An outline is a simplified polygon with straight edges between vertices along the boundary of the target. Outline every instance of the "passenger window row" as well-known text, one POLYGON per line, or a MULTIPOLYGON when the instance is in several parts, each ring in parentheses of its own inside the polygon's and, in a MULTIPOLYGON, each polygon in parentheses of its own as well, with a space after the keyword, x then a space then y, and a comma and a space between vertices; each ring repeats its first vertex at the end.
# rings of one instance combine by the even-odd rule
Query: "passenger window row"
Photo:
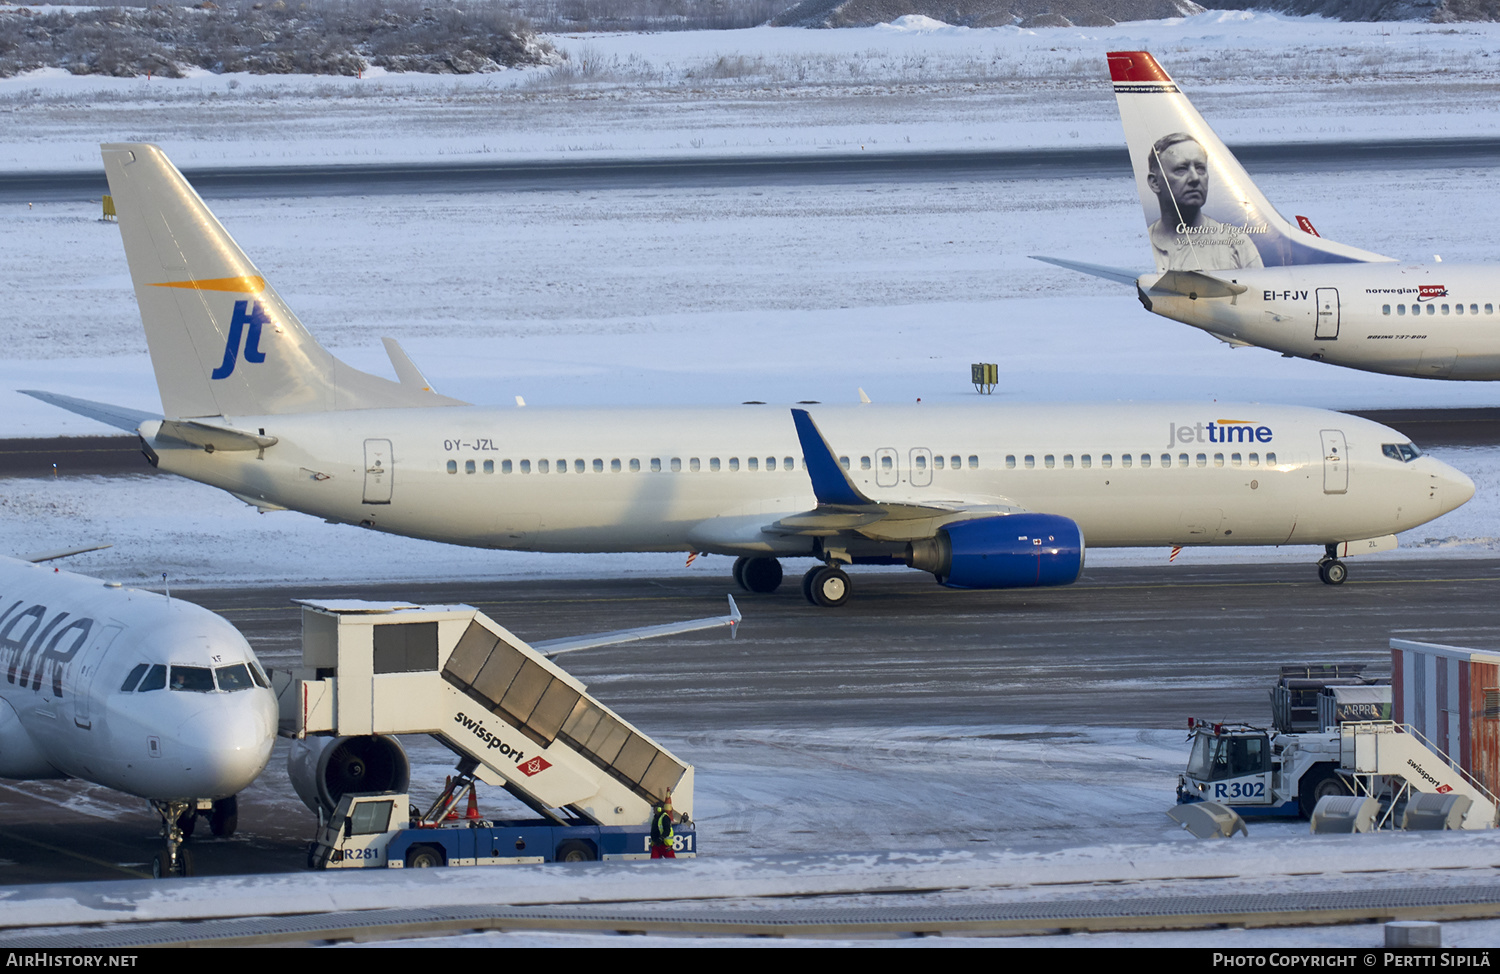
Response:
MULTIPOLYGON (((600 457, 589 461, 574 459, 570 468, 568 459, 552 461, 548 459, 513 461, 509 459, 498 461, 486 460, 480 465, 473 460, 464 461, 463 470, 467 475, 481 471, 486 474, 500 474, 567 473, 570 469, 575 473, 605 473, 606 461, 600 457)), ((725 464, 717 457, 710 458, 705 462, 696 457, 686 459, 675 457, 667 459, 651 458, 647 462, 635 457, 625 462, 616 457, 607 461, 607 469, 614 474, 628 470, 633 473, 647 469, 651 472, 709 471, 718 472, 724 469, 735 471, 742 469, 740 457, 730 457, 725 464)), ((797 469, 796 458, 768 456, 763 459, 766 471, 797 469)), ((757 471, 761 469, 762 457, 748 457, 744 462, 744 470, 757 471)), ((459 472, 458 460, 447 460, 446 473, 455 474, 459 472)))
MULTIPOLYGON (((1439 313, 1446 315, 1451 313, 1459 315, 1465 314, 1465 305, 1461 304, 1452 305, 1444 304, 1439 305, 1431 303, 1424 304, 1411 304, 1410 314, 1414 315, 1422 315, 1424 306, 1426 315, 1434 315, 1439 313)), ((1407 305, 1398 303, 1395 307, 1396 316, 1403 316, 1407 314, 1407 305)), ((1469 315, 1476 315, 1480 313, 1480 305, 1472 303, 1467 306, 1469 315)), ((1489 315, 1494 313, 1494 305, 1486 302, 1483 306, 1483 313, 1489 315)), ((1391 315, 1393 307, 1389 304, 1384 304, 1382 308, 1383 315, 1391 315)))
MULTIPOLYGON (((1175 458, 1169 453, 1161 453, 1155 462, 1163 468, 1195 466, 1201 468, 1208 467, 1211 462, 1214 467, 1239 467, 1244 466, 1257 467, 1261 465, 1260 453, 1250 453, 1246 456, 1240 453, 1227 454, 1219 453, 1212 454, 1200 453, 1195 454, 1179 453, 1175 458)), ((1094 458, 1090 453, 1076 456, 1064 453, 1061 457, 1061 468, 1066 469, 1091 469, 1094 465, 1094 458)), ((1143 468, 1153 467, 1153 455, 1146 453, 1135 455, 1126 453, 1119 456, 1119 467, 1128 468, 1138 463, 1143 468)), ((1036 469, 1039 457, 1029 454, 1021 457, 1019 465, 1027 469, 1036 469)), ((1058 456, 1051 454, 1041 456, 1041 464, 1044 469, 1055 469, 1058 465, 1058 456)), ((1100 468, 1113 468, 1115 461, 1114 454, 1101 454, 1097 460, 1100 468)), ((1008 454, 1005 459, 1006 469, 1018 468, 1018 457, 1008 454)), ((1264 458, 1265 466, 1276 466, 1278 457, 1275 453, 1267 453, 1264 458)))
MULTIPOLYGON (((797 458, 768 456, 745 458, 731 457, 722 462, 720 457, 712 457, 705 462, 698 458, 652 458, 647 461, 635 458, 626 461, 616 458, 606 461, 601 458, 572 460, 571 468, 567 459, 505 460, 463 461, 463 473, 505 474, 558 473, 612 472, 640 472, 644 469, 654 472, 707 471, 711 472, 748 470, 760 471, 763 463, 766 471, 791 471, 800 467, 797 458)), ((934 469, 962 469, 965 463, 962 455, 941 456, 932 456, 931 464, 934 469)), ((877 457, 881 470, 892 471, 896 461, 893 453, 877 457)), ((870 455, 859 458, 860 470, 872 470, 876 464, 870 455)), ((919 454, 912 460, 918 471, 927 469, 927 456, 919 454)), ((446 473, 456 475, 461 471, 458 460, 447 460, 446 473)), ((968 469, 979 469, 979 459, 976 454, 967 457, 968 469)), ((851 457, 839 457, 840 466, 846 471, 851 470, 851 457)), ((802 458, 800 468, 806 470, 806 461, 802 458)))

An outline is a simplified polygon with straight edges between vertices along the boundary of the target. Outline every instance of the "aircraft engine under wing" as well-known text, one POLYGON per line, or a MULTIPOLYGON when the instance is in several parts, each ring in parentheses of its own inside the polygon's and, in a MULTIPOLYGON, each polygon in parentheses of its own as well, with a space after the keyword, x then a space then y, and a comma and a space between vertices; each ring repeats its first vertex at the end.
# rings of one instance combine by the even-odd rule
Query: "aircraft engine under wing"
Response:
POLYGON ((791 410, 817 501, 816 509, 784 517, 762 529, 765 533, 819 537, 827 550, 842 536, 890 545, 891 553, 911 567, 933 573, 943 585, 961 588, 994 588, 1062 585, 1074 582, 1082 571, 1085 544, 1079 525, 1064 516, 1033 512, 1005 503, 948 500, 888 502, 870 498, 852 481, 806 409, 791 410))

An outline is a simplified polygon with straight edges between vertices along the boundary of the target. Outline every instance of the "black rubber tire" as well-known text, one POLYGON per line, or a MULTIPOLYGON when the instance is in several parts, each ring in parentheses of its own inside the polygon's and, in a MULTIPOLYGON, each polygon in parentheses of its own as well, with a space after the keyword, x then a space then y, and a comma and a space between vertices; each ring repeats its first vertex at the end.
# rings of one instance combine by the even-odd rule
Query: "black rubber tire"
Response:
POLYGON ((744 568, 750 559, 746 556, 741 556, 735 559, 732 569, 732 574, 733 580, 738 587, 745 591, 749 590, 744 580, 744 568))
POLYGON ((231 796, 215 801, 211 812, 208 817, 211 834, 216 837, 227 838, 233 835, 237 828, 237 796, 231 796))
POLYGON ((1310 818, 1319 800, 1328 795, 1347 795, 1352 794, 1342 779, 1329 767, 1324 767, 1310 770, 1299 783, 1298 804, 1303 818, 1310 818))
POLYGON ((817 565, 807 571, 803 576, 801 582, 801 590, 804 597, 809 604, 818 605, 812 593, 812 588, 813 580, 817 573, 823 570, 825 566, 821 565, 817 565))
POLYGON ((554 858, 556 862, 583 862, 596 861, 598 857, 594 847, 587 841, 574 839, 564 841, 558 845, 554 858))
POLYGON ((778 559, 766 557, 756 557, 748 560, 742 570, 743 586, 753 593, 766 594, 775 592, 783 580, 783 572, 778 559))
POLYGON ((177 854, 176 870, 169 870, 167 864, 168 856, 165 851, 159 852, 153 856, 152 865, 152 872, 153 878, 189 877, 193 875, 193 866, 190 852, 185 848, 179 847, 177 854))
POLYGON ((406 868, 433 868, 445 866, 445 858, 441 850, 425 845, 411 847, 406 854, 405 861, 406 868))
POLYGON ((825 566, 817 571, 810 584, 809 588, 813 603, 821 607, 838 607, 847 602, 852 590, 849 576, 836 566, 825 566))
POLYGON ((1325 563, 1320 570, 1320 574, 1325 584, 1332 585, 1342 585, 1347 577, 1347 567, 1340 561, 1334 560, 1325 563))

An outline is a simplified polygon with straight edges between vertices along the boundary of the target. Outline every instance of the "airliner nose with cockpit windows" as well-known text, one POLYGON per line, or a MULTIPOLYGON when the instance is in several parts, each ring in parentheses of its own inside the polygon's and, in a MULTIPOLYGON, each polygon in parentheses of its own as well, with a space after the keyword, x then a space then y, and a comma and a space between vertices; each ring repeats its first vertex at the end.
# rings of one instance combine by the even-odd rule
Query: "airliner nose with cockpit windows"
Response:
POLYGON ((0 777, 19 779, 78 778, 147 799, 162 820, 168 848, 153 863, 156 875, 190 875, 192 861, 181 844, 183 828, 203 807, 214 835, 231 835, 237 824, 237 796, 267 765, 276 734, 277 706, 267 678, 243 636, 221 617, 190 603, 44 567, 31 561, 0 558, 0 657, 7 678, 0 682, 0 777))
POLYGON ((158 147, 105 145, 104 159, 164 409, 161 416, 39 391, 38 398, 139 434, 146 454, 161 469, 219 487, 263 510, 295 509, 331 521, 454 544, 537 551, 684 551, 734 555, 736 581, 752 591, 771 592, 782 582, 781 558, 810 559, 801 590, 812 604, 835 607, 850 597, 850 564, 905 564, 952 588, 1002 588, 1068 584, 1082 572, 1086 546, 1309 544, 1321 548, 1320 573, 1326 583, 1343 581, 1345 555, 1394 548, 1396 534, 1467 502, 1474 486, 1462 473, 1419 452, 1404 435, 1369 421, 1316 409, 1227 403, 886 405, 596 409, 484 408, 440 396, 393 341, 385 340, 399 382, 353 370, 318 344, 158 147))
POLYGON ((1495 266, 1402 262, 1320 237, 1309 219, 1299 216, 1295 226, 1279 214, 1177 86, 1148 52, 1113 52, 1108 61, 1146 223, 1154 269, 1145 273, 1052 257, 1036 259, 1134 286, 1146 310, 1200 328, 1232 345, 1265 347, 1287 355, 1385 374, 1443 379, 1500 380, 1500 269, 1495 266))

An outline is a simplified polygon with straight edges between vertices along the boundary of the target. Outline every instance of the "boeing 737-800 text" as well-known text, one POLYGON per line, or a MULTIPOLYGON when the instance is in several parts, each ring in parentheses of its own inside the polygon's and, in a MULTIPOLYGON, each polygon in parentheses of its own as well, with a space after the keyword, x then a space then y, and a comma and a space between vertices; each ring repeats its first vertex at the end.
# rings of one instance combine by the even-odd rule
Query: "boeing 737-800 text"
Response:
POLYGON ((1393 548, 1396 534, 1459 506, 1474 492, 1467 476, 1420 452, 1401 433, 1362 419, 1315 409, 1244 404, 857 405, 785 410, 759 405, 699 408, 556 409, 475 407, 438 395, 394 342, 386 340, 398 383, 354 370, 320 347, 159 149, 150 145, 108 145, 103 154, 165 412, 154 415, 48 393, 32 395, 140 434, 147 456, 162 469, 219 487, 262 509, 294 509, 337 522, 462 545, 541 551, 688 551, 736 555, 735 578, 751 591, 772 591, 782 582, 781 557, 817 559, 802 581, 809 602, 837 606, 849 596, 849 564, 905 564, 931 573, 951 588, 988 588, 1067 584, 1081 573, 1085 546, 1318 544, 1324 581, 1343 581, 1342 554, 1393 548))
POLYGON ((1494 265, 1408 264, 1322 238, 1304 216, 1294 226, 1281 216, 1153 57, 1146 52, 1114 52, 1108 60, 1156 267, 1147 273, 1049 257, 1040 260, 1136 286, 1139 299, 1146 310, 1198 327, 1232 345, 1254 345, 1305 358, 1378 373, 1441 379, 1500 380, 1500 275, 1494 265))
POLYGON ((179 843, 202 803, 212 802, 208 820, 216 836, 234 832, 238 795, 267 765, 276 733, 276 702, 266 676, 243 636, 222 617, 191 603, 49 568, 32 561, 0 557, 0 655, 6 674, 0 685, 0 777, 15 779, 78 778, 147 799, 162 820, 168 847, 153 861, 156 875, 189 875, 192 863, 179 843))

